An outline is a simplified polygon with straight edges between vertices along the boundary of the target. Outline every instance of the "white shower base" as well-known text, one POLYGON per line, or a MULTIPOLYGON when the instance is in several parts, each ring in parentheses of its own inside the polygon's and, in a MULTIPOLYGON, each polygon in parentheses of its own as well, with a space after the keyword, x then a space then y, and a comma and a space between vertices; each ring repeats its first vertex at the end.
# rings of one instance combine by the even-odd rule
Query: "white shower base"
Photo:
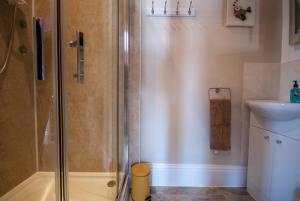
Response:
MULTIPOLYGON (((110 180, 116 180, 116 177, 111 173, 83 173, 70 173, 69 180, 69 187, 70 191, 69 193, 70 201, 113 201, 116 196, 116 187, 108 187, 107 184, 110 180)), ((55 184, 54 173, 48 172, 38 172, 23 182, 6 194, 0 198, 0 201, 56 201, 55 192, 55 184)))

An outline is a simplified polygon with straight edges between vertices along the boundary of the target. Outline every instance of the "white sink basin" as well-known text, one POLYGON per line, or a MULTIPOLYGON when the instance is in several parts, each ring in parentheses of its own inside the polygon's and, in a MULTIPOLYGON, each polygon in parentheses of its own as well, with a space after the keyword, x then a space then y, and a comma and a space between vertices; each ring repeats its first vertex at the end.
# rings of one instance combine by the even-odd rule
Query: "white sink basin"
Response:
POLYGON ((300 104, 285 102, 281 101, 265 100, 255 100, 251 101, 247 101, 247 103, 253 113, 260 116, 270 120, 277 121, 288 121, 298 119, 300 118, 300 104))

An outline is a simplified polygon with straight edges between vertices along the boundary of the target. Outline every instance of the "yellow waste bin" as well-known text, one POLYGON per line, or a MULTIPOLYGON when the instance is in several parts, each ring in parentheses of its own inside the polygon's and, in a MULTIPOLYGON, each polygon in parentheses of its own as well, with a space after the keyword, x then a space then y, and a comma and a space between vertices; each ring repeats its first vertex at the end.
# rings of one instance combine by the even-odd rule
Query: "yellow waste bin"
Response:
POLYGON ((139 163, 132 165, 131 170, 132 182, 131 186, 132 190, 131 192, 132 200, 135 201, 145 201, 150 195, 150 183, 151 165, 148 163, 139 163))

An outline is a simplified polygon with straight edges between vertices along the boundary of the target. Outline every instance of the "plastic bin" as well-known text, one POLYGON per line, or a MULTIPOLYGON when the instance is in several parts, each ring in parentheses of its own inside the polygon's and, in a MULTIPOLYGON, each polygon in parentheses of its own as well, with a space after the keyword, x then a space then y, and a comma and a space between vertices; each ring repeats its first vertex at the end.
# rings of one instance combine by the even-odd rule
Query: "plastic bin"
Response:
POLYGON ((131 187, 131 196, 133 201, 142 201, 149 200, 150 196, 150 185, 151 165, 148 163, 138 163, 131 166, 131 176, 132 180, 131 187))

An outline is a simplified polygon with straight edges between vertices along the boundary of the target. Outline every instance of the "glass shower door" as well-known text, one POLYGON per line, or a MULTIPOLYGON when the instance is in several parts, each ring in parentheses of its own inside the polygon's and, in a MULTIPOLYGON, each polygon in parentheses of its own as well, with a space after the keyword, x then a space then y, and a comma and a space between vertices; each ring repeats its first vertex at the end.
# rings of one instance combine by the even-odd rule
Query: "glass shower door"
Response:
POLYGON ((89 201, 115 200, 117 193, 117 164, 118 100, 118 7, 118 0, 64 0, 62 3, 62 19, 63 27, 62 38, 63 86, 64 106, 65 114, 64 119, 65 125, 66 153, 66 157, 68 185, 68 194, 69 200, 89 201))
POLYGON ((56 9, 55 1, 45 0, 0 0, 0 58, 0 200, 7 201, 57 201, 59 198, 59 183, 57 178, 58 160, 58 147, 56 93, 56 76, 55 72, 56 66, 56 25, 55 21, 56 9))

